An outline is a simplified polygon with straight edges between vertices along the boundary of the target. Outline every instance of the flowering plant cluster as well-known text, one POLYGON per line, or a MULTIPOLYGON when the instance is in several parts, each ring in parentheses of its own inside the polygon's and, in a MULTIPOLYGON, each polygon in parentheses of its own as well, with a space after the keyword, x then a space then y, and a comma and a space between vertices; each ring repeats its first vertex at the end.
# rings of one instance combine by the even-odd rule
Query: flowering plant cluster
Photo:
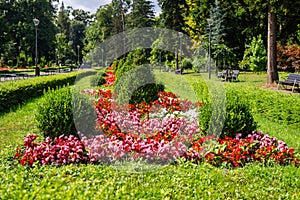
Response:
POLYGON ((299 161, 297 157, 295 157, 294 150, 293 148, 288 148, 286 144, 282 141, 275 138, 272 138, 268 135, 258 131, 249 134, 246 138, 240 138, 241 134, 239 134, 234 138, 226 137, 223 139, 217 138, 217 144, 213 145, 213 149, 209 150, 204 157, 200 157, 198 152, 203 150, 203 144, 208 141, 203 138, 200 139, 193 144, 193 151, 189 155, 188 159, 198 160, 202 160, 216 166, 236 167, 245 165, 245 164, 250 162, 271 163, 277 163, 283 165, 290 165, 299 166, 299 161))
POLYGON ((104 78, 105 78, 106 84, 105 82, 104 86, 113 86, 116 79, 116 77, 115 73, 110 70, 108 71, 107 71, 104 78))
POLYGON ((113 93, 109 90, 100 90, 97 92, 89 90, 87 92, 97 98, 96 102, 97 124, 97 128, 104 134, 90 139, 83 137, 82 140, 86 146, 90 150, 89 154, 93 161, 98 160, 105 161, 110 160, 121 160, 128 159, 133 160, 142 158, 152 162, 165 162, 169 160, 173 160, 180 157, 186 153, 187 146, 191 145, 194 138, 200 132, 197 117, 197 108, 200 104, 194 104, 186 100, 182 100, 176 95, 170 92, 159 92, 157 100, 148 104, 144 102, 140 104, 120 106, 113 100, 113 93))
POLYGON ((68 136, 69 137, 62 135, 52 141, 48 136, 45 141, 40 144, 35 143, 35 139, 39 136, 31 134, 25 136, 24 143, 24 149, 20 149, 18 148, 14 158, 19 160, 20 164, 25 165, 32 166, 33 163, 38 162, 43 165, 50 164, 63 164, 61 165, 76 163, 85 163, 89 162, 89 158, 87 154, 88 153, 85 148, 83 142, 79 140, 79 139, 72 135, 68 136))

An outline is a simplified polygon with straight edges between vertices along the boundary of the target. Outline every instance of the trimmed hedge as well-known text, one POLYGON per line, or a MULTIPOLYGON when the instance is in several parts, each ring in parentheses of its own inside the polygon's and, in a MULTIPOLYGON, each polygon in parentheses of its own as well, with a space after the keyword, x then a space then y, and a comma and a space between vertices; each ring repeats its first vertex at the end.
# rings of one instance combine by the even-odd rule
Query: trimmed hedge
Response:
POLYGON ((251 106, 251 113, 258 114, 267 119, 274 122, 281 124, 290 125, 296 128, 300 126, 299 118, 300 108, 300 97, 296 95, 290 94, 286 94, 276 91, 272 91, 256 87, 250 86, 241 86, 234 84, 229 84, 225 87, 234 90, 235 94, 245 101, 247 101, 251 106))
MULTIPOLYGON (((254 123, 252 115, 259 115, 269 120, 280 124, 289 125, 293 127, 298 128, 300 124, 299 120, 300 106, 300 98, 298 95, 290 94, 285 94, 280 92, 268 90, 256 87, 240 85, 232 83, 229 84, 225 83, 225 88, 227 97, 226 114, 227 115, 224 128, 224 133, 234 130, 240 132, 239 129, 233 128, 232 124, 243 124, 249 127, 249 131, 254 128, 254 125, 251 129, 251 124, 254 123), (239 107, 239 114, 235 113, 235 118, 232 111, 235 110, 239 107)), ((208 129, 208 121, 210 118, 210 109, 211 101, 209 97, 209 92, 205 82, 201 79, 195 79, 189 78, 195 91, 201 99, 204 105, 200 118, 201 127, 203 132, 208 129)))
POLYGON ((106 81, 104 77, 105 75, 105 73, 101 71, 91 77, 90 81, 90 85, 93 86, 100 86, 104 84, 105 84, 106 81))
MULTIPOLYGON (((235 137, 236 133, 241 133, 245 137, 257 128, 257 124, 254 120, 249 102, 245 99, 236 94, 235 90, 232 88, 225 87, 224 91, 223 90, 219 90, 217 85, 211 88, 213 91, 209 91, 209 90, 205 81, 198 78, 193 78, 195 79, 190 79, 192 87, 203 103, 202 107, 200 109, 200 113, 199 118, 200 128, 203 133, 215 133, 216 130, 209 130, 209 125, 212 124, 216 127, 222 127, 222 121, 224 121, 223 129, 220 137, 226 137, 224 136, 235 137), (226 114, 223 116, 222 106, 217 105, 222 105, 222 98, 220 98, 221 92, 226 92, 226 105, 223 106, 226 107, 226 114), (212 109, 212 100, 217 106, 215 109, 212 109), (212 119, 212 113, 214 113, 214 119, 212 119), (212 96, 211 92, 215 94, 212 96)), ((208 84, 214 84, 212 81, 208 84)))
POLYGON ((44 90, 47 90, 55 88, 59 86, 70 85, 74 84, 77 76, 78 75, 89 73, 88 71, 79 73, 78 72, 74 72, 67 74, 62 74, 51 76, 36 77, 24 80, 12 81, 4 82, 0 84, 0 113, 8 111, 12 108, 18 105, 23 103, 32 98, 37 97, 43 95, 44 90))
POLYGON ((70 87, 64 87, 60 89, 53 89, 45 93, 43 100, 37 106, 37 111, 35 114, 35 118, 38 123, 37 124, 40 131, 43 132, 44 137, 49 137, 53 139, 63 134, 68 136, 69 135, 74 135, 79 137, 78 132, 82 133, 86 136, 91 136, 94 132, 95 122, 96 118, 95 109, 93 104, 91 100, 85 95, 81 95, 79 91, 74 90, 70 87))

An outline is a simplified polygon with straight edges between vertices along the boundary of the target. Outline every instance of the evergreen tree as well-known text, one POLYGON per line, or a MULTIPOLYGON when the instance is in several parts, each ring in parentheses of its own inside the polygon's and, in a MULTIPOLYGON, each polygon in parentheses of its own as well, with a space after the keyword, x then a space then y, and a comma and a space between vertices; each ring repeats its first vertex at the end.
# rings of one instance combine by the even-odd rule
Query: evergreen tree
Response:
POLYGON ((58 33, 64 34, 67 38, 69 41, 70 35, 70 19, 69 17, 70 11, 66 9, 65 10, 64 3, 62 2, 60 9, 58 13, 57 19, 57 23, 58 33))
POLYGON ((176 0, 178 1, 170 0, 158 0, 158 2, 161 8, 162 13, 161 14, 161 19, 162 17, 164 27, 170 29, 180 32, 185 32, 184 29, 185 25, 184 16, 186 12, 186 6, 187 8, 186 1, 184 0, 176 0))
POLYGON ((133 0, 132 3, 132 12, 129 14, 128 19, 127 27, 131 29, 131 28, 135 28, 150 27, 154 25, 154 16, 155 18, 153 7, 154 9, 154 6, 151 1, 147 0, 133 0))

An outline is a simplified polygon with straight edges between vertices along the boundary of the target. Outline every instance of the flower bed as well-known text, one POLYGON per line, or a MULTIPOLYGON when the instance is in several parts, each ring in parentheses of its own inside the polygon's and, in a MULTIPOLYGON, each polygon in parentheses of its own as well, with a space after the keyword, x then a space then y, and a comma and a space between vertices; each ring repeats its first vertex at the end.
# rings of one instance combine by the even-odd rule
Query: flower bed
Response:
MULTIPOLYGON (((19 160, 21 164, 32 166, 33 162, 38 162, 43 165, 52 163, 59 164, 82 163, 109 163, 122 161, 143 160, 153 163, 165 164, 182 158, 196 162, 206 162, 219 167, 234 167, 243 166, 247 163, 256 162, 267 164, 293 165, 298 167, 299 161, 295 154, 294 149, 288 147, 284 142, 271 137, 261 132, 256 131, 244 138, 239 134, 234 138, 227 137, 223 138, 216 138, 213 136, 200 135, 197 109, 203 105, 200 103, 194 104, 186 100, 179 99, 179 96, 170 92, 158 92, 158 100, 148 103, 118 105, 114 99, 115 95, 111 90, 99 89, 101 90, 85 90, 84 92, 93 98, 97 115, 96 126, 99 134, 90 137, 82 136, 80 140, 73 136, 62 136, 52 141, 48 138, 42 144, 37 144, 33 142, 37 137, 34 135, 29 135, 25 137, 24 146, 25 149, 17 151, 15 158, 19 160)), ((110 70, 107 77, 114 77, 114 75, 110 70)), ((114 78, 112 78, 109 84, 113 86, 114 78)))

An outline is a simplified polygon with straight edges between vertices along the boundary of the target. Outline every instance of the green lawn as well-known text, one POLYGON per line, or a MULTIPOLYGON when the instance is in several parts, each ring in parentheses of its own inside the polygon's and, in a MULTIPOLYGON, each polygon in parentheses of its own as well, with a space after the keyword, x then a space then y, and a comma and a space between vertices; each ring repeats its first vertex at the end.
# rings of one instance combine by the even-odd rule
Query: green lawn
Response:
MULTIPOLYGON (((23 140, 23 136, 29 133, 38 133, 34 118, 35 106, 43 97, 31 100, 16 110, 1 116, 0 121, 0 199, 300 199, 300 172, 297 168, 280 166, 264 167, 254 164, 232 170, 216 168, 206 164, 196 165, 188 162, 177 165, 166 165, 155 171, 148 171, 136 173, 119 170, 111 166, 99 165, 40 166, 29 168, 19 165, 12 159, 16 145, 20 145, 23 140)), ((281 125, 270 121, 256 114, 255 118, 259 123, 260 129, 274 137, 277 137, 286 141, 288 145, 299 149, 300 131, 287 125, 281 125)), ((186 98, 197 100, 197 95, 186 91, 192 90, 187 84, 192 80, 198 78, 198 75, 188 74, 182 76, 164 72, 157 75, 157 79, 166 80, 168 89, 186 98)), ((263 75, 245 75, 246 80, 231 84, 248 84, 254 86, 264 82, 263 75), (248 82, 254 79, 258 82, 248 82)))

